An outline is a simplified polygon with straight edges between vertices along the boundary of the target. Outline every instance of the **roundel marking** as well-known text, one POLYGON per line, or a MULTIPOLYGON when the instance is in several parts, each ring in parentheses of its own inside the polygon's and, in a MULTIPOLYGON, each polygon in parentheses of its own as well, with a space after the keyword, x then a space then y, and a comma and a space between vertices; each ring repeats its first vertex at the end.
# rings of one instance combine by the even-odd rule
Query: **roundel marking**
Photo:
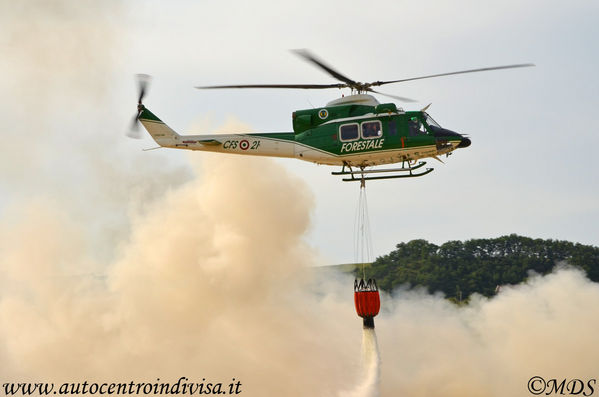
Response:
POLYGON ((244 139, 245 140, 241 140, 239 144, 240 149, 245 150, 247 150, 249 147, 249 143, 248 141, 244 139))
POLYGON ((328 116, 328 110, 326 109, 321 109, 318 114, 319 118, 324 119, 326 119, 328 116))

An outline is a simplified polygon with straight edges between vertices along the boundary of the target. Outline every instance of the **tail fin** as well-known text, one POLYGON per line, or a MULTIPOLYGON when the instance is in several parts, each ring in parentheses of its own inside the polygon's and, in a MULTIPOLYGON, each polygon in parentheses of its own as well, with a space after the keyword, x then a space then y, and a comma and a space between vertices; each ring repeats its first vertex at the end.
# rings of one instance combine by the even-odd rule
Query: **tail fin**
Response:
POLYGON ((158 145, 163 146, 174 146, 180 142, 180 135, 163 122, 151 112, 142 105, 138 105, 142 107, 141 112, 139 116, 139 120, 158 145))

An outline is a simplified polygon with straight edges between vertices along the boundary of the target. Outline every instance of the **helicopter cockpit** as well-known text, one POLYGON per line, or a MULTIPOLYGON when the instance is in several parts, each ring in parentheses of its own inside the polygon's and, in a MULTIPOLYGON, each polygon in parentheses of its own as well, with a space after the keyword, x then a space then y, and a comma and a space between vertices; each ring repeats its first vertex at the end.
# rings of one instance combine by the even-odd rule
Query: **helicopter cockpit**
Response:
POLYGON ((419 119, 419 118, 415 116, 410 118, 409 123, 409 127, 410 135, 413 136, 420 136, 428 134, 424 125, 419 119))
MULTIPOLYGON (((468 147, 471 143, 470 139, 467 138, 456 132, 446 129, 442 127, 426 112, 422 112, 421 117, 423 117, 425 124, 424 128, 428 131, 428 134, 434 136, 440 142, 445 139, 450 138, 460 138, 461 141, 458 147, 468 147)), ((423 124, 422 122, 419 124, 423 124)))
POLYGON ((443 128, 428 114, 429 113, 423 112, 423 114, 425 117, 425 121, 427 125, 431 126, 431 125, 439 128, 443 128))
POLYGON ((437 132, 442 128, 428 113, 422 112, 420 116, 414 116, 409 119, 409 128, 411 136, 416 136, 433 135, 437 132))

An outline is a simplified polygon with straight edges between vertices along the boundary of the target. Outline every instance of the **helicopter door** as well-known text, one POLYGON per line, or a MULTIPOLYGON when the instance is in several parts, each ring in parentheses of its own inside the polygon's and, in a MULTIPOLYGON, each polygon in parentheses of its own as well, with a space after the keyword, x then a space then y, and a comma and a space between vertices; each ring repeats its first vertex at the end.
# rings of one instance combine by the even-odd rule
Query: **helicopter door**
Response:
POLYGON ((387 134, 390 136, 395 136, 398 134, 397 123, 395 119, 391 119, 388 121, 387 128, 387 134))

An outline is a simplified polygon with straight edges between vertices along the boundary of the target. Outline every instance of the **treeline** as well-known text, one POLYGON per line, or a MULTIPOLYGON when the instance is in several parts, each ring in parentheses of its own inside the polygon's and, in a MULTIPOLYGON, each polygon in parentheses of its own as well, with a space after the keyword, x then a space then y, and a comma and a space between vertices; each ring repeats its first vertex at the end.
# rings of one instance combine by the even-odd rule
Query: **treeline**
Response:
MULTIPOLYGON (((552 271, 556 265, 563 263, 583 269, 592 281, 599 282, 599 248, 565 241, 534 239, 513 234, 493 239, 474 239, 466 241, 450 241, 438 246, 425 240, 414 240, 396 245, 397 249, 386 255, 378 258, 367 269, 366 276, 375 278, 380 289, 390 291, 403 284, 426 287, 432 293, 441 291, 449 298, 456 301, 466 300, 474 292, 487 296, 494 295, 498 286, 509 284, 517 284, 527 279, 531 271, 541 274, 546 274, 552 271)), ((356 275, 362 273, 356 268, 356 275)))

